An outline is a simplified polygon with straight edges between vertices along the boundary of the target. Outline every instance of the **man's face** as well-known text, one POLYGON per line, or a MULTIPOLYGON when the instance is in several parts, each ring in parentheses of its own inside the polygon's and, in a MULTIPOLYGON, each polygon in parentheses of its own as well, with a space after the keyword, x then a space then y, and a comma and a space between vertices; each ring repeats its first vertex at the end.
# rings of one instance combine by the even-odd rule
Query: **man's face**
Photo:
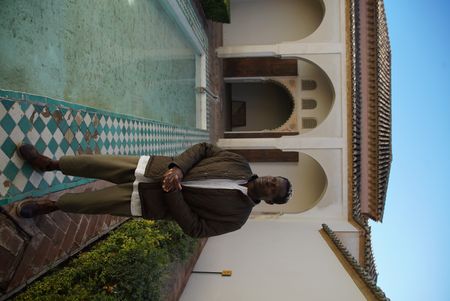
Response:
POLYGON ((269 204, 273 204, 273 199, 286 195, 287 191, 287 184, 284 178, 278 177, 268 176, 264 176, 258 178, 254 180, 254 190, 258 197, 263 200, 269 204))

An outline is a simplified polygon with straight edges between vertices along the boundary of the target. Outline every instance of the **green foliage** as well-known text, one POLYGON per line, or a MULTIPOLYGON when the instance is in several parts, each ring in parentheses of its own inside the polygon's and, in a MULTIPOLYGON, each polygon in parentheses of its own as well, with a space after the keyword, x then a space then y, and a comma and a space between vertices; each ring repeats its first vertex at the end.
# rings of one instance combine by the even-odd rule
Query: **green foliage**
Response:
POLYGON ((230 23, 230 4, 229 0, 201 0, 201 3, 204 11, 207 18, 217 22, 226 23, 230 23))
POLYGON ((101 301, 118 300, 159 300, 161 287, 168 276, 167 272, 171 263, 185 261, 192 253, 196 244, 196 240, 185 235, 176 224, 169 222, 159 222, 133 219, 128 221, 108 235, 106 239, 98 243, 90 250, 81 254, 72 260, 65 266, 56 270, 50 274, 32 284, 26 291, 17 296, 15 300, 97 300, 101 301))

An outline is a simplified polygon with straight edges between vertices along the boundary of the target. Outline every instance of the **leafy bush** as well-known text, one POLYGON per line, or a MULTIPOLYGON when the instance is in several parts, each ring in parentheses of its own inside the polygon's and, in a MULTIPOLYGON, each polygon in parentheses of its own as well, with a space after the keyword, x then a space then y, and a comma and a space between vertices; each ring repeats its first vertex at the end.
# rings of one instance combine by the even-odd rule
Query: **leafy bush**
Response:
POLYGON ((230 4, 229 0, 201 0, 201 3, 204 11, 207 18, 217 22, 226 23, 230 23, 230 4))
POLYGON ((159 300, 161 287, 168 276, 167 272, 171 262, 184 261, 192 254, 197 241, 185 235, 176 224, 169 222, 159 222, 132 219, 128 221, 110 233, 106 239, 98 243, 90 250, 81 254, 72 260, 65 266, 56 270, 50 274, 32 284, 26 291, 17 296, 15 300, 133 300, 159 300))

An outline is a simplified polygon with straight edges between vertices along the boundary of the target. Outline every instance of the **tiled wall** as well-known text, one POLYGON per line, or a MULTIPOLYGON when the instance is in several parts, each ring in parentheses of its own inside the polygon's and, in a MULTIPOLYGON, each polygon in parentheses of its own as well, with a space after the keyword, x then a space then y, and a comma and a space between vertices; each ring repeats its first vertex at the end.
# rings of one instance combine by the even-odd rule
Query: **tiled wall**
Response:
MULTIPOLYGON (((45 96, 95 107, 108 111, 142 117, 185 126, 196 127, 195 108, 195 52, 189 43, 190 38, 183 33, 161 4, 170 0, 120 0, 98 1, 44 0, 39 1, 19 0, 6 0, 1 3, 0 17, 0 88, 45 96)), ((196 20, 192 19, 186 27, 196 32, 202 30, 194 26, 196 20)), ((192 8, 191 1, 184 1, 187 14, 192 8)))
POLYGON ((144 154, 175 155, 195 143, 208 140, 208 132, 194 128, 180 127, 169 124, 104 111, 80 105, 44 97, 22 93, 0 90, 0 206, 30 196, 37 196, 87 183, 89 180, 64 175, 60 172, 53 172, 41 173, 33 170, 18 157, 15 151, 17 144, 23 141, 33 144, 41 152, 50 157, 58 158, 64 155, 72 155, 84 153, 97 154, 135 155, 144 154))
MULTIPOLYGON (((73 193, 105 188, 105 182, 65 176, 58 172, 41 173, 34 171, 15 154, 16 144, 25 141, 32 143, 43 153, 55 158, 81 153, 134 155, 143 154, 175 155, 196 142, 209 140, 209 133, 205 131, 115 113, 73 103, 80 98, 70 99, 66 96, 58 96, 71 101, 71 103, 56 99, 0 89, 0 205, 7 205, 0 208, 0 300, 4 300, 61 261, 74 254, 121 222, 123 218, 104 215, 89 215, 69 214, 59 211, 30 220, 16 217, 13 203, 29 196, 38 196, 50 193, 50 198, 55 199, 63 192, 53 192, 70 188, 73 193)), ((176 0, 185 14, 207 54, 208 54, 208 38, 190 1, 176 0)), ((8 44, 7 48, 15 53, 16 49, 8 44)), ((207 82, 210 83, 210 75, 207 69, 207 82)), ((3 86, 4 89, 16 89, 9 86, 3 86)), ((34 23, 30 27, 40 29, 34 23)), ((177 107, 181 114, 187 113, 177 107)), ((126 5, 135 1, 125 1, 126 5)), ((31 5, 23 6, 29 10, 31 5)), ((177 106, 171 101, 170 106, 177 106)), ((19 89, 23 91, 31 91, 26 89, 19 89)))

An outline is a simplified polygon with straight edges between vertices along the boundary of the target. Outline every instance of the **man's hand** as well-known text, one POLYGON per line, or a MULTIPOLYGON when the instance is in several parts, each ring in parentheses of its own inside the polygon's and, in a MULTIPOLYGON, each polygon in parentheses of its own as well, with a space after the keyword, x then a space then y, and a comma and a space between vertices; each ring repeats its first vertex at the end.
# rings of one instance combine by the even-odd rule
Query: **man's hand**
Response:
POLYGON ((171 192, 177 190, 181 190, 182 188, 181 184, 183 177, 183 173, 181 169, 175 166, 174 167, 165 172, 163 176, 162 187, 165 192, 171 192))

